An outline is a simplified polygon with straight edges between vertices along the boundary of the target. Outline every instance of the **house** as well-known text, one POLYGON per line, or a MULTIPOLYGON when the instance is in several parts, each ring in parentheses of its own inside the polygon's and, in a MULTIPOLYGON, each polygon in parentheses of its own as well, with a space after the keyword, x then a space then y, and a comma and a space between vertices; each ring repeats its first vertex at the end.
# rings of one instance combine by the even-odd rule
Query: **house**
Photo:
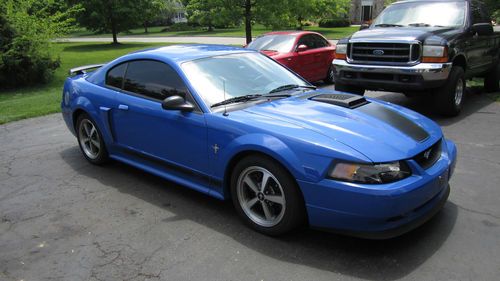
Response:
POLYGON ((188 21, 186 15, 186 9, 184 5, 179 1, 173 1, 174 9, 171 20, 174 23, 185 23, 188 21))
POLYGON ((350 10, 350 17, 351 23, 355 24, 359 24, 370 21, 375 18, 383 10, 385 5, 383 0, 352 0, 350 10))

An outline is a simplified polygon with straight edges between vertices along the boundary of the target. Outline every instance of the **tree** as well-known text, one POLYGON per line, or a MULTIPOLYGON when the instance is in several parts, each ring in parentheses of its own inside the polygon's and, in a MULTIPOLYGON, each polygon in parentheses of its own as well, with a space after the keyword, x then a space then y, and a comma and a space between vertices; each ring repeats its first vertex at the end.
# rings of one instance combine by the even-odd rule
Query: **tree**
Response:
POLYGON ((134 0, 87 0, 83 1, 73 0, 68 0, 73 3, 79 3, 83 6, 84 10, 78 18, 78 22, 83 26, 93 31, 100 32, 111 32, 113 37, 113 44, 118 44, 117 35, 120 32, 125 31, 142 24, 142 19, 143 12, 139 8, 138 2, 134 0))
POLYGON ((136 0, 137 10, 141 12, 139 12, 138 17, 144 28, 145 33, 148 33, 148 26, 153 22, 157 20, 163 16, 169 16, 174 13, 179 2, 175 0, 136 0))
POLYGON ((189 21, 196 23, 202 26, 206 26, 208 29, 208 31, 213 31, 214 27, 226 27, 240 23, 237 17, 238 11, 238 7, 235 7, 233 1, 229 0, 190 0, 186 8, 189 15, 189 21))

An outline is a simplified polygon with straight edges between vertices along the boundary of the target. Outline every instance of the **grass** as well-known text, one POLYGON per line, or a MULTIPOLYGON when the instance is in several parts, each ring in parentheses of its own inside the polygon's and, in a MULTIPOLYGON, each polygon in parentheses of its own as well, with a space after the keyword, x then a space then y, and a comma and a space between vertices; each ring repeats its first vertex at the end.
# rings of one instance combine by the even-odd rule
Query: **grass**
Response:
MULTIPOLYGON (((143 28, 133 29, 127 32, 119 33, 119 36, 153 36, 157 37, 170 36, 211 36, 234 37, 245 37, 244 26, 234 28, 216 29, 210 32, 200 27, 187 31, 175 31, 163 32, 162 30, 165 26, 149 27, 148 29, 149 33, 145 33, 143 28)), ((359 30, 359 27, 354 26, 333 28, 325 28, 314 26, 307 27, 304 27, 304 30, 313 31, 321 33, 328 39, 339 39, 347 36, 359 30)), ((71 34, 68 37, 111 37, 111 34, 97 34, 87 30, 83 29, 79 31, 71 34)), ((252 36, 257 36, 272 31, 272 30, 262 25, 257 24, 253 26, 252 32, 252 36)))
POLYGON ((61 67, 56 70, 53 79, 47 84, 34 87, 28 87, 4 91, 0 91, 0 124, 22 119, 44 115, 59 112, 63 84, 68 74, 68 70, 73 67, 90 64, 106 62, 132 51, 160 45, 168 45, 164 43, 129 43, 116 46, 110 44, 94 43, 54 43, 51 51, 60 56, 61 62, 61 67))
MULTIPOLYGON (((468 87, 473 91, 477 92, 478 93, 482 93, 483 91, 484 79, 482 78, 474 78, 474 79, 467 81, 467 87, 468 87)), ((499 102, 500 102, 500 92, 496 92, 494 93, 487 93, 486 95, 494 101, 499 102)))

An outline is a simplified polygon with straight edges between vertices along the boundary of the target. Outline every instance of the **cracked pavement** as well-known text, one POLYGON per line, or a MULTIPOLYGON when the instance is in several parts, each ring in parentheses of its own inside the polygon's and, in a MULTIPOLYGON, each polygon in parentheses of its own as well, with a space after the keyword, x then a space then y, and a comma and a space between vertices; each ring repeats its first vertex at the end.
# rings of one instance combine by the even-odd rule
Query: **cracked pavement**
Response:
POLYGON ((412 108, 434 119, 442 126, 446 136, 457 142, 459 157, 455 173, 451 181, 452 193, 444 209, 431 221, 415 231, 398 238, 386 241, 371 241, 352 238, 306 229, 281 238, 266 237, 250 230, 240 222, 230 204, 213 199, 123 164, 114 162, 101 167, 89 165, 80 153, 76 140, 66 128, 59 114, 0 125, 0 280, 87 280, 91 281, 106 280, 497 280, 500 270, 500 105, 482 95, 470 93, 462 116, 449 119, 440 118, 427 111, 425 98, 408 99, 401 95, 369 91, 369 95, 412 108))

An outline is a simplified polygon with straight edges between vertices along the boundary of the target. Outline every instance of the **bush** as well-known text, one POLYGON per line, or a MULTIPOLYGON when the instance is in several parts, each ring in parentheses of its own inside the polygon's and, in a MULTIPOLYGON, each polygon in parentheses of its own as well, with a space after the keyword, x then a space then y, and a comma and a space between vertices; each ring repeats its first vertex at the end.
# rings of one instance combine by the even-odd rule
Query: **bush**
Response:
MULTIPOLYGON (((58 12, 58 7, 53 7, 50 5, 58 2, 43 0, 30 1, 26 0, 6 0, 4 5, 0 6, 0 88, 11 88, 21 86, 28 86, 40 83, 45 83, 49 81, 53 74, 55 69, 60 66, 60 59, 51 57, 50 48, 50 40, 58 36, 70 28, 72 21, 68 16, 68 12, 58 12)), ((72 9, 64 9, 72 12, 76 10, 72 9)))
POLYGON ((334 27, 346 27, 350 26, 350 21, 347 19, 342 19, 338 18, 340 19, 324 19, 320 20, 319 25, 319 27, 333 28, 334 27))

